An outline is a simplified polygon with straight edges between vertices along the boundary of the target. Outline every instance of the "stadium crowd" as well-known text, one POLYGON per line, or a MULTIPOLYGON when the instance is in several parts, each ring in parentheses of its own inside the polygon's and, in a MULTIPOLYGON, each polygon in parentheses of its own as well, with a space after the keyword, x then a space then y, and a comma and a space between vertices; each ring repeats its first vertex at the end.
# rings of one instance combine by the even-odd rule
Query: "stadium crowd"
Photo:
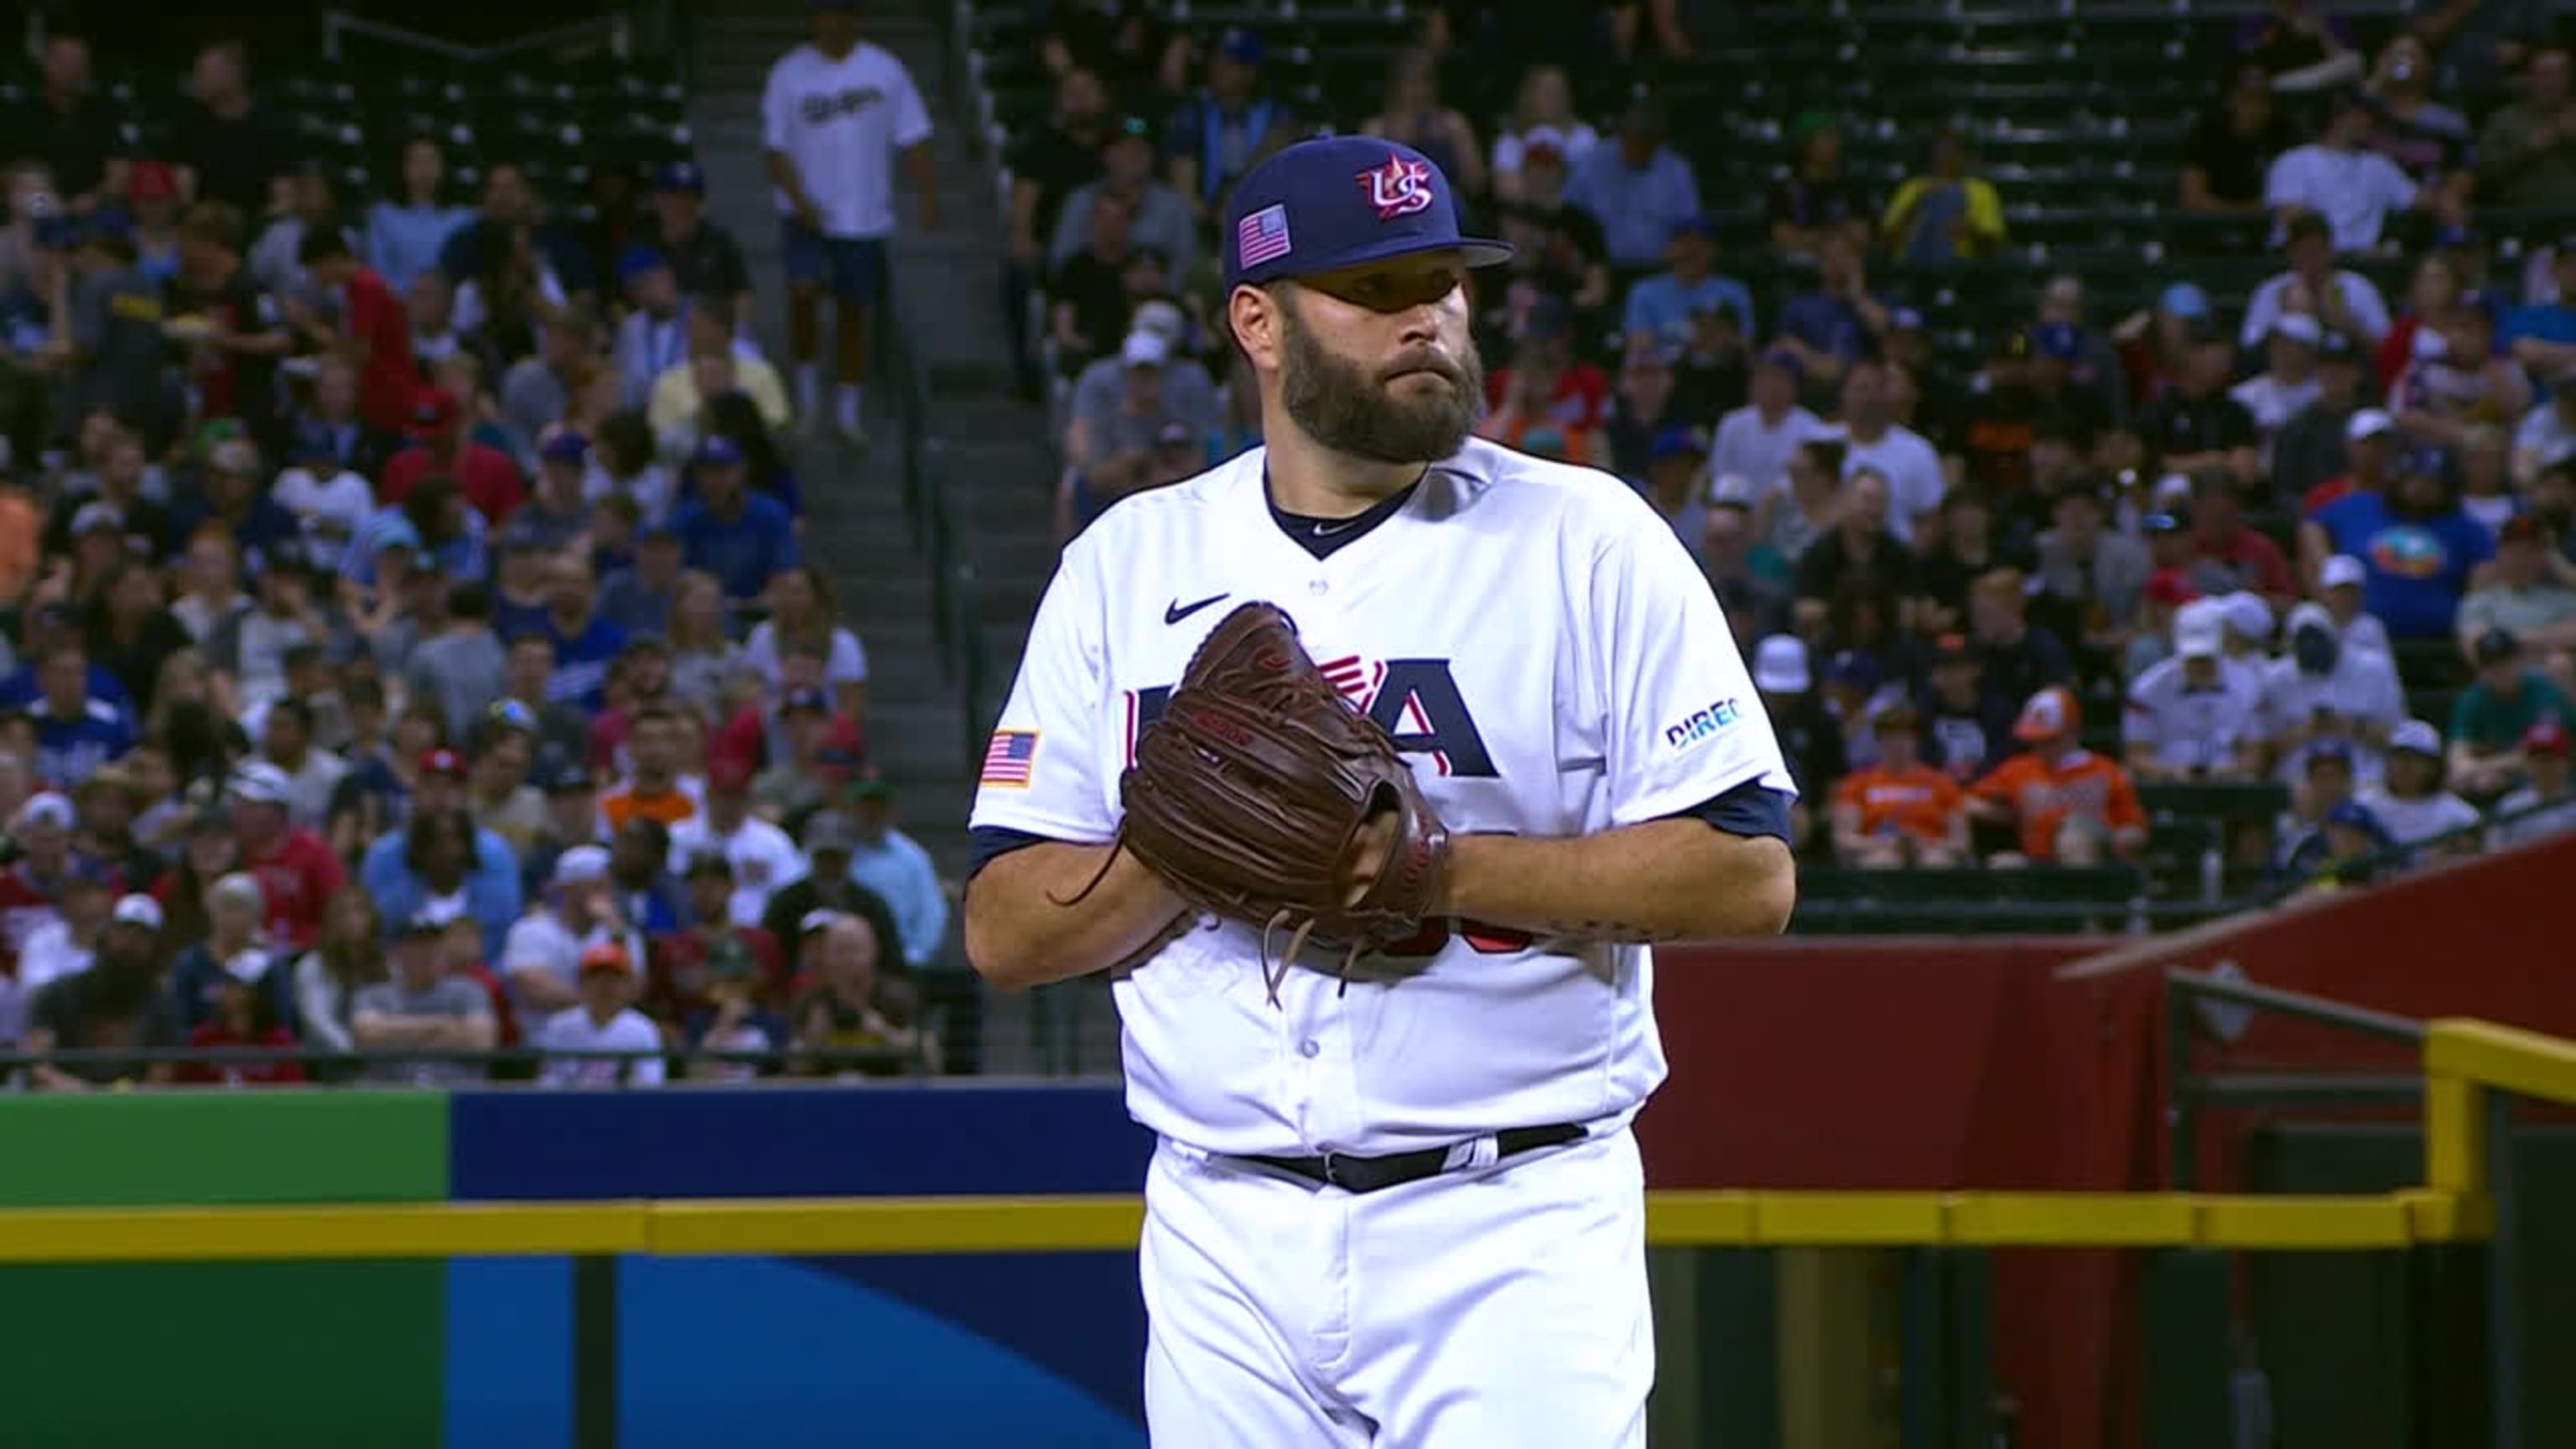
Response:
MULTIPOLYGON (((936 1069, 917 982, 946 934, 946 905, 927 854, 899 831, 865 743, 867 661, 823 574, 800 559, 800 496, 787 429, 820 412, 814 365, 794 366, 794 396, 745 326, 764 298, 735 239, 705 215, 705 176, 685 154, 635 174, 627 207, 549 195, 488 135, 470 166, 449 164, 447 128, 384 137, 368 195, 307 147, 296 117, 261 96, 240 43, 205 46, 169 125, 138 132, 97 82, 89 41, 59 27, 42 41, 23 121, 7 137, 7 224, 0 234, 0 913, 0 1049, 21 1056, 0 1078, 54 1090, 130 1081, 459 1080, 495 1073, 574 1083, 936 1069), (194 1063, 117 1056, 188 1048, 214 1053, 194 1063)), ((845 368, 837 420, 852 429, 856 386, 845 368)))
MULTIPOLYGON (((1519 254, 1475 296, 1494 440, 1614 471, 1661 510, 1724 600, 1805 793, 1797 825, 1806 860, 1849 868, 2149 864, 2165 831, 2142 799, 2219 801, 2216 840, 2182 875, 2277 892, 2334 885, 2576 825, 2568 758, 2576 597, 2576 109, 2567 44, 2532 7, 2464 2, 2357 25, 2312 0, 2258 6, 2201 65, 2203 105, 2161 213, 2271 273, 2244 295, 2206 279, 2219 266, 2144 252, 2149 304, 2120 316, 2094 304, 2082 269, 2042 269, 2030 296, 1947 334, 1933 314, 1978 275, 2040 254, 2015 235, 2013 185, 1980 165, 1979 137, 2013 131, 2008 101, 1968 123, 1920 127, 1910 171, 1873 176, 1851 163, 1840 109, 1732 120, 1728 146, 1768 133, 1784 141, 1766 195, 1710 195, 1662 97, 1696 64, 1705 10, 1668 1, 1532 8, 1454 1, 1415 9, 1375 104, 1314 111, 1346 66, 1317 46, 1292 86, 1263 28, 1191 29, 1138 4, 1036 6, 1018 64, 1050 97, 1010 154, 1012 293, 1025 307, 1027 383, 1053 398, 1064 461, 1057 525, 1068 536, 1121 496, 1175 481, 1254 441, 1215 282, 1226 184, 1272 148, 1324 128, 1398 138, 1433 160, 1519 254)), ((1773 31, 1755 11, 1728 37, 1760 62, 1773 31)))

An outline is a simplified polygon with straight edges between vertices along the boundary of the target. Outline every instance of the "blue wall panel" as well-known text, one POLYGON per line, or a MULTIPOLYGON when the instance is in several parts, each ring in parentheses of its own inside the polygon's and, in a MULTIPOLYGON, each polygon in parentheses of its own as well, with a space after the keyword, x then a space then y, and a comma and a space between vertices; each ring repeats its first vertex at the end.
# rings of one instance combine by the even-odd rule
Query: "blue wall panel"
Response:
POLYGON ((573 1329, 570 1259, 561 1258, 468 1258, 451 1261, 447 1282, 447 1394, 446 1441, 450 1449, 568 1449, 572 1439, 573 1329))
MULTIPOLYGON (((764 1259, 629 1259, 620 1265, 620 1449, 705 1449, 712 1445, 758 1445, 765 1449, 843 1449, 855 1445, 1043 1445, 1050 1449, 1144 1449, 1145 1434, 1134 1418, 1030 1361, 948 1320, 802 1263, 764 1259)), ((1051 1316, 1066 1335, 1090 1330, 1080 1303, 1035 1296, 1020 1299, 1025 1312, 1051 1316)))
POLYGON ((456 1093, 450 1123, 451 1192, 459 1200, 963 1194, 1134 1193, 1141 1187, 1153 1140, 1128 1118, 1116 1086, 974 1087, 891 1085, 871 1088, 687 1088, 601 1093, 493 1091, 456 1093))

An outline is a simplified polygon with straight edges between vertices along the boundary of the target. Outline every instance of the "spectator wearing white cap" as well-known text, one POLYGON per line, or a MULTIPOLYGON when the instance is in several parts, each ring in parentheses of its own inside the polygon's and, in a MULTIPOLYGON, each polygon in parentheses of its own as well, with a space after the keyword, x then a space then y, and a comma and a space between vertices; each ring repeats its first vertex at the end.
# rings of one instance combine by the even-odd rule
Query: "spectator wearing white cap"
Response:
POLYGON ((26 1004, 24 1028, 17 1040, 21 1051, 40 1060, 28 1070, 31 1084, 41 1090, 77 1090, 136 1083, 151 1085, 171 1080, 173 1069, 167 1062, 147 1065, 114 1058, 69 1062, 43 1060, 56 1051, 96 1051, 107 1047, 167 1052, 185 1046, 186 1036, 171 1008, 170 994, 163 988, 158 951, 140 943, 136 932, 120 928, 103 932, 98 953, 88 969, 62 976, 36 990, 26 1004))
POLYGON ((533 1032, 554 1013, 580 1006, 579 968, 583 950, 602 943, 624 945, 633 957, 641 954, 643 943, 621 915, 609 877, 610 852, 596 845, 581 845, 565 851, 557 860, 546 903, 509 928, 500 967, 524 1028, 533 1032))
POLYGON ((221 876, 207 890, 204 905, 208 925, 204 939, 185 943, 170 968, 170 999, 183 1027, 192 1031, 213 1016, 228 979, 258 983, 283 1021, 292 1018, 288 972, 267 970, 272 943, 261 930, 268 907, 260 881, 248 872, 238 871, 221 876))
POLYGON ((45 789, 27 797, 10 821, 10 834, 19 858, 0 870, 0 954, 13 955, 40 927, 58 918, 58 903, 75 874, 96 868, 74 852, 75 807, 66 795, 45 789))
POLYGON ((2366 348, 2375 348, 2390 330, 2391 318, 2384 297, 2366 275, 2336 266, 2337 250, 2331 228, 2322 218, 2304 217, 2289 222, 2284 234, 2284 252, 2290 268, 2259 284, 2250 298, 2238 341, 2248 350, 2262 346, 2284 314, 2306 314, 2323 327, 2359 339, 2366 348))
POLYGON ((2219 596, 2215 600, 2225 631, 2223 640, 2227 657, 2242 662, 2260 662, 2268 655, 2275 630, 2276 621, 2266 600, 2251 591, 2240 590, 2219 596))
POLYGON ((2321 562, 2317 572, 2318 596, 2345 647, 2372 649, 2384 654, 2394 653, 2384 624, 2366 609, 2365 588, 2368 572, 2358 559, 2347 555, 2330 555, 2321 562))
MULTIPOLYGON (((1158 434, 1169 424, 1181 423, 1204 438, 1214 433, 1218 419, 1208 410, 1189 417, 1175 406, 1170 377, 1173 352, 1171 340, 1160 332, 1138 328, 1125 337, 1118 360, 1120 382, 1114 395, 1095 392, 1083 400, 1092 410, 1077 413, 1068 424, 1065 443, 1068 473, 1105 504, 1136 490, 1150 471, 1158 434)), ((1212 389, 1199 401, 1212 408, 1212 389)))
MULTIPOLYGON (((1222 427, 1223 408, 1219 390, 1204 364, 1192 353, 1191 324, 1179 307, 1168 300, 1156 299, 1138 303, 1130 319, 1128 335, 1149 334, 1161 338, 1167 348, 1161 366, 1161 405, 1173 416, 1189 423, 1204 437, 1222 427)), ((1075 380, 1066 412, 1068 457, 1072 455, 1073 429, 1088 419, 1094 432, 1123 407, 1131 384, 1125 344, 1118 353, 1088 362, 1075 380)))
POLYGON ((2298 497, 2297 506, 2302 523, 2299 538, 2303 571, 2310 577, 2323 555, 2308 553, 2312 542, 2322 547, 2326 540, 2321 532, 2312 536, 2306 527, 2323 509, 2357 491, 2384 492, 2393 482, 2402 441, 2393 417, 2383 409, 2373 406, 2356 409, 2344 422, 2344 470, 2313 485, 2298 497))
POLYGON ((1774 724, 1784 758, 1799 789, 1800 802, 1792 807, 1792 835, 1795 842, 1805 842, 1816 819, 1807 802, 1826 800, 1846 769, 1842 735, 1816 689, 1808 648, 1801 638, 1784 632, 1761 639, 1754 653, 1752 679, 1774 724))
POLYGON ((2474 853, 2478 842, 2465 833, 2481 821, 2477 810, 2445 787, 2445 752, 2441 732, 2424 720, 2408 718, 2389 732, 2383 781, 2360 791, 2359 799, 2399 845, 2415 845, 2448 837, 2438 853, 2449 857, 2474 853))
POLYGON ((2286 423, 2317 399, 2321 391, 2317 374, 2323 332, 2313 317, 2292 312, 2276 320, 2265 342, 2265 370, 2231 388, 2230 393, 2253 417, 2258 431, 2264 468, 2272 467, 2272 446, 2286 423))
POLYGON ((241 869, 257 878, 265 897, 264 933, 278 944, 299 949, 310 945, 318 932, 327 906, 347 877, 339 857, 312 832, 295 826, 290 817, 293 784, 286 773, 270 762, 256 759, 237 768, 227 786, 241 869))
POLYGON ((2322 748, 2341 754, 2356 780, 2376 781, 2381 773, 2381 747, 2389 732, 2404 718, 2403 688, 2387 652, 2347 642, 2324 605, 2309 600, 2293 608, 2288 621, 2288 651, 2263 665, 2264 732, 2274 761, 2273 775, 2294 787, 2307 778, 2309 758, 2322 748))
POLYGON ((2261 681, 2250 666, 2226 655, 2224 621, 2218 609, 2201 600, 2177 613, 2174 628, 2175 654, 2147 668, 2130 686, 2122 721, 2124 763, 2137 780, 2149 782, 2186 779, 2251 779, 2260 771, 2262 738, 2261 681))

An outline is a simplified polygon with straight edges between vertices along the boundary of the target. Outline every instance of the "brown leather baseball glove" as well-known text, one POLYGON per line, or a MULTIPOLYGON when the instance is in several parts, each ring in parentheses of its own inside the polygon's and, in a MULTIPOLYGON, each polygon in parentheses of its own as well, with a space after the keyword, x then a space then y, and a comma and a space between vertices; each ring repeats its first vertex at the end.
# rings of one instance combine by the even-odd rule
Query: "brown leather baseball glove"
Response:
POLYGON ((1136 741, 1135 762, 1122 777, 1122 844, 1197 908, 1264 927, 1264 978, 1273 1005, 1286 972, 1310 938, 1342 948, 1343 979, 1357 956, 1412 937, 1440 898, 1450 837, 1384 730, 1357 710, 1325 679, 1299 641, 1293 620, 1273 604, 1248 603, 1230 613, 1198 649, 1160 718, 1136 741), (1394 830, 1381 867, 1370 873, 1361 860, 1369 827, 1391 822, 1394 830), (1283 928, 1293 933, 1275 968, 1269 958, 1269 933, 1283 928))

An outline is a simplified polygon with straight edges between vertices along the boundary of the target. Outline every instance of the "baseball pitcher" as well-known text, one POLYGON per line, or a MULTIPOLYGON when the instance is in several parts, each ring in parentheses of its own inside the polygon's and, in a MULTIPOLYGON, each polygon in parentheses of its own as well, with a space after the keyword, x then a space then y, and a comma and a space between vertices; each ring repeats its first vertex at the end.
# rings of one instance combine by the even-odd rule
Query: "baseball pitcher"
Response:
POLYGON ((1509 249, 1460 235, 1447 181, 1419 153, 1384 140, 1338 137, 1285 148, 1237 185, 1224 223, 1230 330, 1258 380, 1266 445, 1187 481, 1122 502, 1066 549, 982 771, 964 934, 976 968, 1003 988, 1112 972, 1132 1114, 1162 1139, 1148 1178, 1141 1269, 1151 1328, 1144 1382, 1153 1442, 1168 1449, 1379 1446, 1383 1449, 1575 1449, 1642 1445, 1652 1362, 1639 1157, 1628 1126, 1665 1071, 1651 1005, 1652 941, 1771 935, 1791 913, 1790 776, 1711 589, 1656 512, 1615 478, 1470 439, 1483 381, 1469 335, 1469 275, 1509 249))

